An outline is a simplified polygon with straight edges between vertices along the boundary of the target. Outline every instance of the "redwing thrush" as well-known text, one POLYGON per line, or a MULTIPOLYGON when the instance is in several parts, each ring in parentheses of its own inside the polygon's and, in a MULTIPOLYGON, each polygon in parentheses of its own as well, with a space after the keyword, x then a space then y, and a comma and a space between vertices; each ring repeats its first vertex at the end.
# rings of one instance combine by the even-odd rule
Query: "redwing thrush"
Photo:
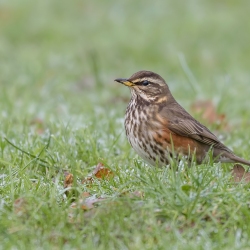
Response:
POLYGON ((228 148, 207 128, 196 120, 180 105, 177 102, 172 95, 167 84, 161 76, 155 73, 148 71, 139 71, 131 76, 129 79, 116 79, 116 81, 130 87, 132 97, 126 110, 125 121, 125 128, 127 137, 131 145, 138 154, 145 160, 152 165, 157 165, 161 166, 169 164, 170 157, 176 157, 185 156, 190 163, 193 155, 197 163, 201 164, 206 158, 207 153, 211 148, 213 157, 216 162, 235 163, 241 163, 250 166, 250 161, 247 161, 237 156, 228 148))

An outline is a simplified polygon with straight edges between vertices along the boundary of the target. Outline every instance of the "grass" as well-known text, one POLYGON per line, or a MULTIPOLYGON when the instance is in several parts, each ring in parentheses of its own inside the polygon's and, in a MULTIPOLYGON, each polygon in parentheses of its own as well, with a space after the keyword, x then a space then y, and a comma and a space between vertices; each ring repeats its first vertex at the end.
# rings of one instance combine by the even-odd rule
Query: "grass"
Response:
MULTIPOLYGON (((127 89, 112 81, 118 77, 127 77, 142 68, 158 72, 166 79, 176 99, 190 111, 191 104, 199 99, 213 100, 219 112, 225 114, 230 130, 221 129, 214 132, 223 137, 224 142, 240 156, 249 159, 250 138, 249 121, 249 95, 250 91, 249 58, 249 2, 187 1, 158 1, 153 4, 148 1, 84 1, 48 0, 36 2, 29 0, 18 1, 14 0, 0 2, 0 101, 1 105, 0 178, 0 249, 223 249, 249 249, 250 228, 248 222, 250 218, 249 201, 249 184, 234 183, 230 171, 232 165, 211 163, 190 168, 184 166, 176 172, 176 167, 160 169, 146 166, 133 151, 126 140, 123 124, 124 112, 130 96, 127 89), (91 183, 82 182, 93 170, 100 161, 114 173, 114 178, 94 179, 91 183), (101 200, 91 209, 83 209, 84 193, 101 200), (73 173, 74 177, 71 190, 67 196, 64 186, 65 172, 73 173)), ((212 130, 217 126, 206 123, 212 130)))

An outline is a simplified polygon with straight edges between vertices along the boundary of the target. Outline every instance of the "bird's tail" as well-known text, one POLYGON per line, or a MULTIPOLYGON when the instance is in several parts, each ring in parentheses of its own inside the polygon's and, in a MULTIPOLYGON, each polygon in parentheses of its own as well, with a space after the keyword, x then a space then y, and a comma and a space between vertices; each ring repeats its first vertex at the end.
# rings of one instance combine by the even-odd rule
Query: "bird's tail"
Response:
POLYGON ((250 166, 250 161, 248 161, 235 155, 231 157, 230 157, 232 161, 233 159, 234 163, 240 163, 245 165, 250 166))

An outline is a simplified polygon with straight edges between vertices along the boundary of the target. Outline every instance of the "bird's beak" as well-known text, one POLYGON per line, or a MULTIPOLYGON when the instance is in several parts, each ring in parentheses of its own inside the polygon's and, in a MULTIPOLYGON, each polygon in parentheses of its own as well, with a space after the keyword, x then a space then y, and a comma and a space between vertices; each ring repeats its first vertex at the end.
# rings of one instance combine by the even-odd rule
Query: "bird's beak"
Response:
POLYGON ((135 84, 127 79, 119 78, 117 79, 115 79, 115 81, 123 84, 129 87, 135 86, 133 85, 135 84))

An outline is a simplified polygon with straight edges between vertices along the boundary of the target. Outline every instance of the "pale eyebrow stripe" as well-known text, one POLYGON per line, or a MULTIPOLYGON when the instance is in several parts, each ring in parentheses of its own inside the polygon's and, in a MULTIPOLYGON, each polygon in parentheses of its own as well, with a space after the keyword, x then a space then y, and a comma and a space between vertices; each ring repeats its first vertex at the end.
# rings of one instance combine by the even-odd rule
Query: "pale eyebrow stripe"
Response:
POLYGON ((155 83, 159 83, 159 80, 158 80, 154 78, 150 78, 144 77, 146 78, 137 79, 132 82, 135 83, 141 82, 147 80, 150 82, 155 83))
POLYGON ((137 79, 132 82, 135 83, 142 81, 141 79, 137 79))

